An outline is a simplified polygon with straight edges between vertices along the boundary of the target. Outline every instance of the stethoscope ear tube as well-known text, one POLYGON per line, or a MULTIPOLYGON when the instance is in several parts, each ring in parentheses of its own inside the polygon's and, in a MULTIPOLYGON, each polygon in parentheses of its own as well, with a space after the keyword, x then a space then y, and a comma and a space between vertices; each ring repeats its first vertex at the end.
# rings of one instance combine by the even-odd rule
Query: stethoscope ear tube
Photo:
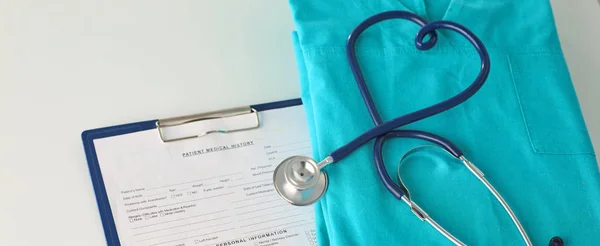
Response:
POLYGON ((402 156, 398 164, 397 173, 397 178, 400 186, 406 193, 406 195, 400 198, 410 206, 411 210, 420 219, 426 221, 447 238, 457 245, 466 245, 459 240, 435 221, 410 198, 410 192, 403 182, 400 171, 403 163, 407 158, 409 156, 421 150, 428 148, 442 149, 446 153, 452 156, 463 163, 471 173, 477 177, 495 197, 497 201, 501 204, 517 228, 526 245, 532 245, 531 241, 529 237, 521 223, 506 201, 504 199, 491 183, 484 177, 484 173, 480 170, 471 162, 467 158, 462 155, 458 157, 454 155, 445 148, 435 145, 423 145, 411 149, 402 156))

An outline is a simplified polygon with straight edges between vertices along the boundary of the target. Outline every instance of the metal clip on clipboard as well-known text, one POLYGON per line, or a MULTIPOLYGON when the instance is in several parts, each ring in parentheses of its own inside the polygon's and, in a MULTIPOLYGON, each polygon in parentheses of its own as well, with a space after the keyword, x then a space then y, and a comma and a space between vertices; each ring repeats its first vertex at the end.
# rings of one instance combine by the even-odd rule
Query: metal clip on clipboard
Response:
POLYGON ((257 110, 249 106, 243 106, 245 107, 240 107, 204 113, 199 114, 162 119, 156 120, 156 126, 160 137, 163 142, 170 142, 201 137, 213 133, 227 133, 258 128, 260 124, 257 110), (218 119, 223 119, 235 117, 247 117, 245 116, 251 117, 251 121, 246 121, 236 124, 224 124, 207 129, 193 135, 188 135, 171 138, 167 138, 165 135, 165 130, 177 126, 194 123, 195 122, 206 121, 218 119))

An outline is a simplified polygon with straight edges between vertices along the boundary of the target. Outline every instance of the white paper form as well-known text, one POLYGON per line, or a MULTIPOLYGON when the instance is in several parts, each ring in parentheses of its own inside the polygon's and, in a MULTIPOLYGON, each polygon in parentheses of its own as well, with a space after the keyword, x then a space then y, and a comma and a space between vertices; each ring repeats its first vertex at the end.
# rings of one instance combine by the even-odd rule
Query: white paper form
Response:
MULTIPOLYGON (((259 112, 261 125, 258 129, 222 134, 212 134, 198 138, 166 143, 161 142, 156 129, 94 140, 95 148, 121 245, 152 246, 171 246, 248 245, 255 246, 278 245, 316 245, 313 206, 297 207, 289 204, 278 197, 272 184, 273 171, 280 161, 292 155, 311 155, 311 148, 303 106, 290 107, 259 112)), ((185 131, 201 127, 202 121, 177 127, 185 131)))

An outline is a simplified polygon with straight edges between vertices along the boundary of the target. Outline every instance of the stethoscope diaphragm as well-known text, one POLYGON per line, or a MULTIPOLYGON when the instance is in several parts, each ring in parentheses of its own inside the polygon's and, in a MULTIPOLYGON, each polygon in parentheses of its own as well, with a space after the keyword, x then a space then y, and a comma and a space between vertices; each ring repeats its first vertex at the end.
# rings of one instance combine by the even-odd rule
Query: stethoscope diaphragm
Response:
POLYGON ((312 204, 319 200, 327 190, 328 184, 328 178, 326 173, 321 170, 317 162, 311 158, 303 156, 292 156, 282 161, 280 165, 278 165, 273 174, 273 183, 276 191, 281 198, 294 205, 300 206, 304 206, 312 204))

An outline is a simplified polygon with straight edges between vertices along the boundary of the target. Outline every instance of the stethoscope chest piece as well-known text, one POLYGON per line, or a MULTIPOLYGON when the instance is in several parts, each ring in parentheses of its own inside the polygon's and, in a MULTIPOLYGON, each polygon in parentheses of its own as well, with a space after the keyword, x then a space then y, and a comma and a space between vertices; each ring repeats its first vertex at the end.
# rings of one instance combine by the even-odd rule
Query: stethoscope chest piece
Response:
POLYGON ((326 173, 321 171, 317 162, 308 157, 302 156, 293 156, 282 161, 275 169, 273 177, 273 182, 276 192, 286 201, 294 205, 303 206, 312 204, 321 198, 326 191, 328 186, 328 179, 326 173))

